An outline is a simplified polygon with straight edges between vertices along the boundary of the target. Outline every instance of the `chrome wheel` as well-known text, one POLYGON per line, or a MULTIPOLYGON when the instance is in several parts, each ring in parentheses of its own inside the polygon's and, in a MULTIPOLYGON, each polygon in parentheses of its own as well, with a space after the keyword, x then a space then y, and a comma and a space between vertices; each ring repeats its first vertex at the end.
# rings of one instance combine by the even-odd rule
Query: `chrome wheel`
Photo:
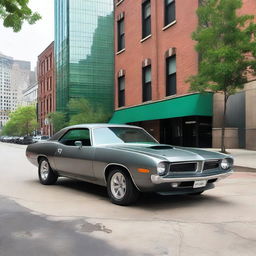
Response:
POLYGON ((47 180, 47 179, 49 175, 49 165, 47 161, 43 160, 40 167, 40 175, 41 177, 44 181, 47 180))
POLYGON ((118 172, 114 174, 111 179, 111 191, 113 195, 115 198, 120 200, 121 199, 125 196, 126 192, 126 180, 123 174, 119 172, 118 172))

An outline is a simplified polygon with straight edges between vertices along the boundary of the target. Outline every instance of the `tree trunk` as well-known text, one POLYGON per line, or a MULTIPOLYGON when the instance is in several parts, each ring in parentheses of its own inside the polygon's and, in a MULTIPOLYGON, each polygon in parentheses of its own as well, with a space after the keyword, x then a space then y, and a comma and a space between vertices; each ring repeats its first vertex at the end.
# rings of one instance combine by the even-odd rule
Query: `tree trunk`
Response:
POLYGON ((228 96, 226 92, 224 92, 224 104, 223 119, 222 126, 221 141, 221 152, 223 153, 227 153, 225 147, 225 136, 226 120, 226 112, 227 104, 228 96))

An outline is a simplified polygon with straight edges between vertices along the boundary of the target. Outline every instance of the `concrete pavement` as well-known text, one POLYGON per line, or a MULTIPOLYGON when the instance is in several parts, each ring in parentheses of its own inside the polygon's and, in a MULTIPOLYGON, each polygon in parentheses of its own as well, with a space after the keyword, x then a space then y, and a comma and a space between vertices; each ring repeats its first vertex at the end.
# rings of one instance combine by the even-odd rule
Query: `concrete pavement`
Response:
POLYGON ((33 214, 27 209, 19 205, 13 201, 6 198, 0 197, 0 255, 3 256, 39 256, 80 255, 97 256, 101 255, 108 256, 116 256, 121 255, 125 256, 130 255, 128 251, 123 250, 119 250, 111 246, 107 243, 100 239, 93 238, 89 234, 96 231, 105 232, 110 232, 110 231, 100 226, 90 224, 83 219, 78 219, 71 221, 65 221, 61 220, 57 221, 49 220, 46 216, 33 214))
POLYGON ((25 159, 25 146, 0 143, 0 256, 27 255, 56 255, 96 255, 121 255, 152 256, 185 256, 189 255, 206 256, 228 256, 252 256, 256 255, 256 210, 255 199, 256 173, 238 172, 219 183, 215 189, 207 191, 201 196, 162 196, 150 194, 143 195, 136 205, 129 207, 122 207, 114 205, 109 202, 105 188, 83 182, 79 182, 67 179, 60 179, 56 186, 43 186, 38 182, 37 169, 25 159))

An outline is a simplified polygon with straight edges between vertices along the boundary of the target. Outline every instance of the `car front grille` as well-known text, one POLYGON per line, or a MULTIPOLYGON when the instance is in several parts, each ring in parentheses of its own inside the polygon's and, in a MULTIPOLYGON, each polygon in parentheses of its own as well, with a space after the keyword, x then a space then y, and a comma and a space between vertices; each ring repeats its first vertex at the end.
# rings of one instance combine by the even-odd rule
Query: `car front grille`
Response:
POLYGON ((197 169, 197 164, 196 162, 194 163, 174 163, 170 165, 170 172, 195 172, 197 169))
POLYGON ((217 161, 206 161, 204 164, 204 169, 203 167, 204 172, 206 170, 215 169, 219 168, 219 164, 220 164, 219 160, 215 160, 217 161))

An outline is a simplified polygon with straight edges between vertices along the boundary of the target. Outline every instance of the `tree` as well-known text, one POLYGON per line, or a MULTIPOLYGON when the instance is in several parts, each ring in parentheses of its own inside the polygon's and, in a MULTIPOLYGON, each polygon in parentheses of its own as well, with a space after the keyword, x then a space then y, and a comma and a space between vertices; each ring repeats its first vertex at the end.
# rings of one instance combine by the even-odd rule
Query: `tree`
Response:
POLYGON ((226 152, 224 143, 226 120, 226 108, 229 97, 243 87, 247 80, 249 72, 255 76, 256 64, 256 44, 255 40, 256 36, 256 26, 253 15, 238 15, 237 12, 242 6, 242 0, 201 0, 201 4, 197 11, 199 20, 199 24, 196 30, 192 35, 193 40, 197 41, 196 49, 200 57, 199 71, 197 75, 191 76, 188 80, 191 85, 191 90, 201 92, 205 91, 220 92, 224 94, 224 104, 221 143, 221 152, 226 152))
POLYGON ((9 120, 3 128, 2 133, 3 135, 7 135, 18 136, 20 135, 17 129, 17 125, 16 124, 13 120, 9 120))
POLYGON ((29 0, 0 0, 0 18, 3 19, 3 24, 5 27, 9 27, 13 28, 13 31, 16 32, 20 31, 22 27, 24 21, 26 21, 30 24, 33 24, 41 18, 40 14, 36 12, 32 12, 32 11, 28 6, 29 0))
POLYGON ((8 135, 13 135, 22 136, 31 134, 36 130, 38 126, 36 118, 36 110, 35 106, 26 106, 24 107, 20 107, 9 115, 10 119, 3 128, 3 134, 8 135))
POLYGON ((87 100, 83 98, 79 98, 77 99, 71 99, 68 105, 68 107, 71 113, 70 118, 69 125, 74 125, 84 123, 103 123, 108 121, 110 117, 110 113, 106 113, 101 106, 98 105, 94 106, 87 100))
POLYGON ((48 113, 48 117, 50 122, 53 126, 54 133, 60 130, 68 125, 66 120, 67 118, 66 119, 66 114, 61 112, 53 112, 49 114, 48 113))
POLYGON ((68 108, 70 112, 69 117, 67 113, 59 112, 53 112, 49 114, 48 115, 49 120, 50 122, 53 126, 54 132, 56 132, 69 125, 83 124, 90 123, 102 123, 106 122, 110 119, 111 115, 112 114, 104 112, 102 107, 98 106, 92 106, 90 102, 87 100, 83 98, 79 98, 75 99, 71 99, 68 104, 68 108))

